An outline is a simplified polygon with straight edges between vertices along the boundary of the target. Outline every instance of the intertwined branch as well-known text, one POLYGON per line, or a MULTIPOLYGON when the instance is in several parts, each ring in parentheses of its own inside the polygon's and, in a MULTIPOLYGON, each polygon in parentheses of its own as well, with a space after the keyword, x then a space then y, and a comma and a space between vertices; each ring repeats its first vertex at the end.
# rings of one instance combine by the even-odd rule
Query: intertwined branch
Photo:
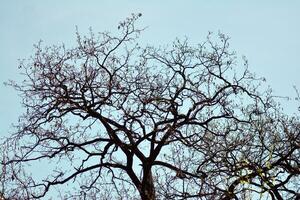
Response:
POLYGON ((277 199, 291 199, 299 197, 299 118, 284 116, 269 92, 259 92, 259 86, 263 79, 257 78, 248 71, 246 59, 240 65, 234 52, 229 49, 228 37, 219 33, 216 40, 210 34, 205 42, 196 46, 189 45, 187 40, 176 40, 170 48, 141 47, 136 41, 142 30, 135 27, 135 22, 141 14, 132 16, 118 25, 120 35, 114 36, 105 32, 95 36, 92 30, 89 36, 83 37, 77 32, 77 46, 69 50, 63 46, 42 47, 41 43, 35 46, 36 52, 29 61, 20 64, 20 68, 25 79, 22 83, 9 82, 20 94, 26 111, 20 118, 16 128, 16 133, 10 136, 3 144, 1 187, 5 197, 12 199, 38 199, 54 193, 65 199, 141 199, 245 199, 249 196, 277 199), (47 172, 36 175, 29 172, 41 163, 47 172))

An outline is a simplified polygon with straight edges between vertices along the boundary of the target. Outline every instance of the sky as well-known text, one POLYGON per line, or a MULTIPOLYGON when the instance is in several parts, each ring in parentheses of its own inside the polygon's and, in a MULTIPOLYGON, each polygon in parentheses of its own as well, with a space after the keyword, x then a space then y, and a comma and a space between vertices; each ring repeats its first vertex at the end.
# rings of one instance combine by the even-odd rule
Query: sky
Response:
MULTIPOLYGON (((266 77, 268 85, 273 88, 275 95, 295 97, 294 84, 300 88, 300 78, 298 78, 300 70, 299 60, 300 38, 300 1, 294 0, 253 0, 249 1, 237 0, 181 0, 154 0, 150 1, 142 0, 91 0, 85 1, 81 0, 0 0, 0 137, 7 136, 14 131, 10 125, 17 122, 18 116, 22 113, 21 100, 12 88, 3 86, 3 82, 10 79, 21 80, 18 69, 18 59, 28 58, 33 53, 33 45, 42 39, 46 45, 65 43, 69 47, 75 46, 76 37, 75 32, 78 25, 79 32, 86 33, 91 26, 95 32, 108 31, 113 32, 117 30, 118 22, 126 18, 132 13, 140 13, 144 14, 139 23, 140 27, 147 27, 140 40, 144 43, 158 45, 171 43, 176 37, 180 38, 188 37, 191 43, 200 43, 204 41, 209 31, 216 32, 220 31, 230 37, 231 49, 235 50, 239 56, 245 55, 249 59, 250 70, 260 76, 266 77)), ((294 112, 296 106, 292 103, 284 102, 288 112, 294 112)))

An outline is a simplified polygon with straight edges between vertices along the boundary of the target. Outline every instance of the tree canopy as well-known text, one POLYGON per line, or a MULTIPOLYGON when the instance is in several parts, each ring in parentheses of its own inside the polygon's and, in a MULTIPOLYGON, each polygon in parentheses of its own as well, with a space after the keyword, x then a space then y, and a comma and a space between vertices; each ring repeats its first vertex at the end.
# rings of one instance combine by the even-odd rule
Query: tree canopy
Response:
POLYGON ((170 45, 165 47, 143 46, 138 43, 138 38, 143 30, 136 27, 136 20, 142 15, 137 13, 119 24, 117 36, 106 32, 95 34, 91 31, 88 36, 82 36, 77 31, 77 46, 69 49, 63 45, 45 47, 39 42, 35 47, 35 54, 29 59, 20 63, 20 70, 24 78, 22 82, 11 81, 7 84, 13 87, 19 92, 25 111, 15 126, 16 131, 3 142, 1 160, 1 184, 0 191, 6 199, 40 199, 54 193, 63 199, 140 199, 144 200, 165 199, 260 199, 293 199, 300 198, 300 129, 299 116, 290 116, 283 113, 281 108, 272 95, 272 91, 261 89, 264 79, 257 77, 248 70, 248 64, 246 58, 240 59, 229 47, 229 38, 221 33, 215 35, 209 34, 205 42, 195 45, 189 44, 188 39, 176 40, 170 45), (35 166, 42 166, 45 173, 39 172, 35 166))

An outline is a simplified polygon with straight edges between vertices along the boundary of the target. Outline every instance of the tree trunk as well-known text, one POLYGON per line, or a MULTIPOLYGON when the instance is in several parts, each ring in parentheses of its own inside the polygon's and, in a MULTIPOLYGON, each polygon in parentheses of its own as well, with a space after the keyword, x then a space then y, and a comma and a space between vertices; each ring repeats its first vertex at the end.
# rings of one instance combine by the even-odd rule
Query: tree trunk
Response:
POLYGON ((151 170, 144 175, 146 176, 143 179, 141 187, 140 194, 142 200, 155 200, 155 189, 153 181, 153 179, 152 175, 151 170))

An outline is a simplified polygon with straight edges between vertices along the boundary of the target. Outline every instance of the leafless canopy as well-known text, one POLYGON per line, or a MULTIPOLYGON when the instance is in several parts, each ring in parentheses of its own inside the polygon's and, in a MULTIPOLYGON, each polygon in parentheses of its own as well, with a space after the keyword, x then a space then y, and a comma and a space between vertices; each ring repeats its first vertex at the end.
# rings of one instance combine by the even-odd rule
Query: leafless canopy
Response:
POLYGON ((77 32, 77 46, 70 49, 60 46, 42 47, 41 42, 35 46, 36 52, 29 61, 20 63, 20 69, 25 79, 21 83, 9 82, 20 94, 25 111, 16 126, 16 132, 4 141, 1 153, 2 165, 0 191, 6 199, 39 199, 57 196, 63 199, 208 199, 292 199, 299 198, 300 126, 298 116, 285 116, 268 91, 260 91, 259 86, 264 80, 256 77, 248 71, 246 59, 239 60, 229 48, 228 37, 222 34, 215 36, 209 34, 206 41, 198 45, 190 45, 187 40, 176 40, 172 45, 164 47, 142 47, 136 42, 142 30, 135 27, 139 14, 130 17, 118 25, 119 35, 113 36, 107 32, 95 34, 91 31, 88 36, 82 36, 77 32))

